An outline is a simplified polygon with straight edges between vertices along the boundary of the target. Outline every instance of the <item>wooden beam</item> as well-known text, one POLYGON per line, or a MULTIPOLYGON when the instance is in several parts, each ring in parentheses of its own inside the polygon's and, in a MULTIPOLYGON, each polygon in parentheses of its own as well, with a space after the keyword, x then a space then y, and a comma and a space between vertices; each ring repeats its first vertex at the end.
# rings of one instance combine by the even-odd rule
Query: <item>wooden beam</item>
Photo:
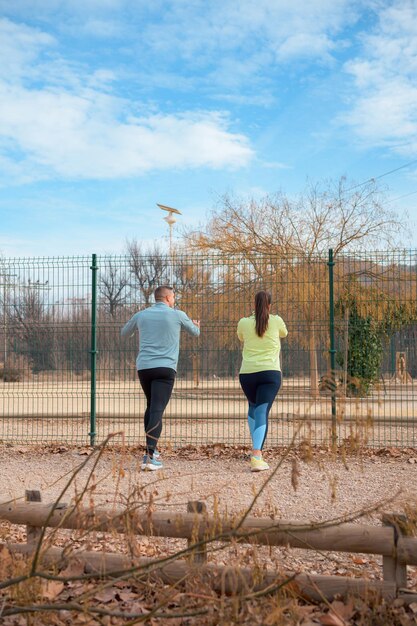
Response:
POLYGON ((379 527, 348 523, 318 528, 311 522, 291 522, 262 518, 248 517, 236 531, 237 521, 229 518, 217 519, 206 517, 198 520, 197 529, 195 513, 176 513, 156 512, 149 514, 144 508, 134 511, 122 509, 88 508, 68 508, 52 510, 52 504, 14 502, 0 503, 0 518, 6 519, 13 523, 42 527, 46 524, 51 527, 59 527, 69 529, 84 529, 93 528, 101 532, 112 531, 154 536, 192 539, 196 542, 213 538, 224 541, 233 539, 243 543, 284 546, 317 550, 375 554, 391 557, 395 548, 393 527, 379 527))
MULTIPOLYGON (((202 515, 207 513, 207 508, 205 503, 201 501, 188 501, 187 506, 187 513, 193 513, 195 517, 195 529, 197 530, 200 524, 204 519, 202 515)), ((200 565, 207 562, 207 545, 205 544, 191 550, 189 559, 190 561, 200 565)), ((199 542, 193 537, 188 539, 188 547, 192 548, 193 544, 199 542)))
POLYGON ((397 547, 397 558, 400 563, 404 563, 410 565, 417 565, 417 537, 405 537, 401 536, 398 540, 397 547))
POLYGON ((398 554, 397 545, 402 533, 402 527, 406 520, 405 514, 384 514, 382 517, 382 523, 386 526, 392 528, 394 533, 394 549, 391 556, 383 556, 383 577, 385 581, 395 582, 397 588, 406 588, 407 584, 407 566, 405 562, 400 562, 398 559, 398 554))
MULTIPOLYGON (((27 544, 30 545, 32 550, 36 550, 35 549, 42 534, 42 529, 36 526, 28 524, 26 526, 27 540, 27 544)), ((26 502, 41 502, 41 492, 38 490, 25 490, 25 498, 26 502)))
MULTIPOLYGON (((51 548, 42 553, 41 563, 63 567, 68 564, 69 559, 75 559, 85 565, 85 571, 101 577, 113 574, 120 575, 122 571, 135 566, 144 568, 143 575, 160 578, 164 582, 170 584, 195 578, 201 579, 219 593, 230 595, 246 593, 252 591, 274 591, 278 585, 289 581, 286 587, 294 596, 301 597, 314 601, 321 601, 325 598, 330 601, 337 597, 345 597, 349 595, 383 597, 389 602, 396 597, 396 584, 383 581, 373 581, 337 576, 328 576, 274 572, 268 571, 253 573, 253 569, 211 565, 197 566, 182 560, 177 560, 161 566, 155 565, 155 560, 147 558, 131 558, 124 555, 86 551, 82 550, 69 555, 59 548, 51 548)), ((28 546, 24 544, 6 544, 11 553, 30 554, 28 546)))

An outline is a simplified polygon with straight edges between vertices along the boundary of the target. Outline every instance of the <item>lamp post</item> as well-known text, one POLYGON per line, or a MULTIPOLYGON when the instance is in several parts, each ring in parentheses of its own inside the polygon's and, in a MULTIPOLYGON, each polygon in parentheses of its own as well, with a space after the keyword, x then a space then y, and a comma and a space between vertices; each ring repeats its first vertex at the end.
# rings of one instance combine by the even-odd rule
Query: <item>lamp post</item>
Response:
POLYGON ((180 211, 174 208, 164 205, 157 203, 157 206, 168 213, 163 219, 168 223, 169 227, 169 245, 170 271, 170 282, 172 287, 173 279, 173 267, 172 244, 172 233, 173 225, 176 223, 177 219, 174 215, 181 215, 180 211))

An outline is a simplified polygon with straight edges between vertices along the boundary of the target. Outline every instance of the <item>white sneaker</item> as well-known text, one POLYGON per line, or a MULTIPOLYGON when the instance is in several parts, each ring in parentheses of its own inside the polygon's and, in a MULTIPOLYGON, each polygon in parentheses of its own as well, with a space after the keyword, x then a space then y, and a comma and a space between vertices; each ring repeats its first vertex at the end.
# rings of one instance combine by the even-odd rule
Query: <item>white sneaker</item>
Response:
POLYGON ((163 468, 163 463, 158 460, 157 459, 148 457, 148 455, 144 455, 143 460, 141 467, 142 470, 147 471, 155 471, 159 470, 163 468))
POLYGON ((251 455, 250 466, 251 472, 257 472, 267 470, 269 469, 269 465, 264 461, 262 457, 252 456, 251 455))

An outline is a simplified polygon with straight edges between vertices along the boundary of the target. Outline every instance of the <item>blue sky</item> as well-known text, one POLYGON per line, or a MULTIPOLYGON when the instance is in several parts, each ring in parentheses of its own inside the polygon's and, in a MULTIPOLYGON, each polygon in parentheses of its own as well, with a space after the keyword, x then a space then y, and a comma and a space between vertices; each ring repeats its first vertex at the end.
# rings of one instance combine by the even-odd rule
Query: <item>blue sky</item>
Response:
POLYGON ((196 229, 225 192, 248 197, 281 190, 291 196, 304 189, 306 182, 346 176, 355 184, 380 175, 390 207, 411 219, 413 235, 409 245, 417 245, 417 0, 299 0, 14 0, 0 0, 0 253, 4 256, 46 256, 124 252, 127 238, 167 243, 168 228, 156 203, 172 205, 182 211, 181 223, 196 229))

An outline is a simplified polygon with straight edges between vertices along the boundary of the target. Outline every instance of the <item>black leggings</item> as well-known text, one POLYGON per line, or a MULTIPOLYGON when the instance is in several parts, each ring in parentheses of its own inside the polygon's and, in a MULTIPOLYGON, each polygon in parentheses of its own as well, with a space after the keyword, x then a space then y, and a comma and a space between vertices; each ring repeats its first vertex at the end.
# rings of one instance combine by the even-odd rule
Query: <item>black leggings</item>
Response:
POLYGON ((148 455, 152 457, 162 430, 162 419, 163 413, 170 399, 175 380, 176 373, 174 369, 163 367, 138 370, 139 380, 147 400, 147 405, 144 417, 144 425, 146 436, 146 447, 148 455))

